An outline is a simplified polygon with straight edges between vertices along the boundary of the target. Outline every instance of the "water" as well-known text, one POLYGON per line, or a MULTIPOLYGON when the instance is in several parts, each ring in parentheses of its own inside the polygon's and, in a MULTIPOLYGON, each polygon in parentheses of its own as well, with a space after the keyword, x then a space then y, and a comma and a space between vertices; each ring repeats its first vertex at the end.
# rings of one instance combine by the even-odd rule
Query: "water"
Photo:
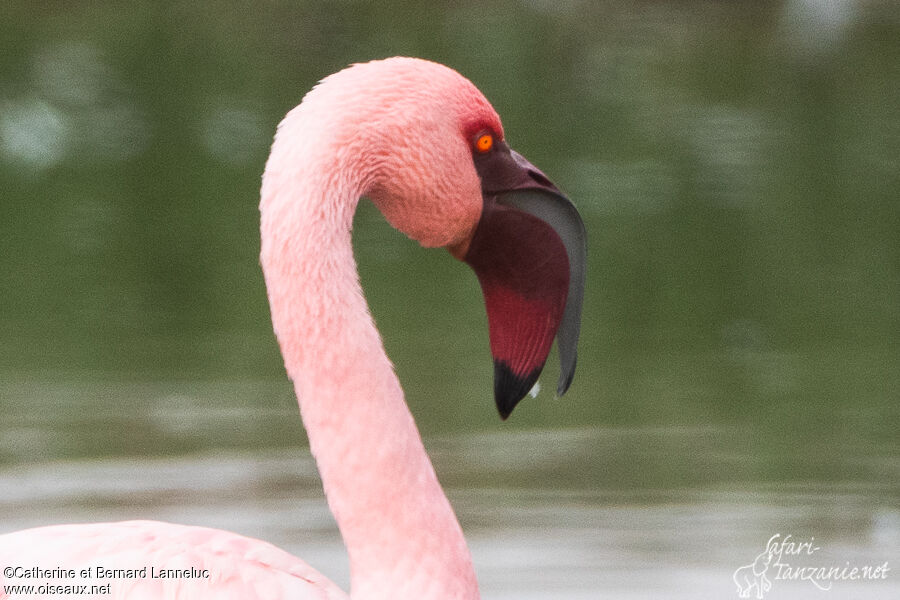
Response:
MULTIPOLYGON (((557 364, 551 358, 541 396, 523 401, 509 423, 500 423, 492 406, 486 324, 476 279, 444 251, 425 251, 390 229, 372 206, 362 202, 353 233, 363 285, 420 427, 469 540, 485 598, 737 598, 731 575, 761 552, 773 534, 816 541, 822 549, 801 564, 896 564, 900 554, 900 344, 900 102, 900 12, 892 2, 648 3, 495 3, 488 7, 391 7, 369 2, 234 7, 174 3, 115 11, 80 2, 41 8, 16 0, 5 3, 0 38, 0 532, 47 523, 149 518, 222 527, 277 543, 346 586, 346 557, 324 502, 271 331, 258 261, 258 180, 275 124, 316 80, 350 62, 396 54, 420 55, 452 65, 476 82, 500 111, 510 142, 570 194, 584 216, 589 236, 588 275, 578 372, 569 395, 552 399, 557 364)), ((767 598, 897 598, 900 578, 892 571, 884 581, 838 582, 826 593, 803 581, 776 580, 767 598)))
MULTIPOLYGON (((900 539, 900 513, 892 503, 893 491, 885 484, 800 482, 788 484, 746 481, 734 441, 750 434, 722 427, 688 428, 591 428, 432 437, 427 444, 466 532, 473 553, 485 598, 723 598, 736 592, 730 574, 760 553, 771 535, 792 533, 796 539, 817 539, 820 552, 797 560, 805 566, 875 565, 894 560, 900 539), (719 482, 634 486, 633 479, 656 481, 645 464, 676 465, 683 481, 714 479, 719 482), (579 465, 590 464, 606 474, 600 486, 579 465)), ((301 556, 339 584, 348 585, 347 560, 335 525, 322 498, 313 462, 303 447, 272 451, 210 451, 172 458, 123 457, 99 460, 47 462, 0 471, 2 526, 10 530, 48 523, 148 518, 218 527, 265 539, 301 556)), ((894 578, 881 581, 837 582, 828 598, 895 598, 898 588, 894 578)), ((773 597, 816 598, 823 593, 806 581, 774 581, 773 597)), ((243 426, 244 414, 219 418, 222 431, 243 426)), ((849 468, 861 458, 845 457, 849 468)))

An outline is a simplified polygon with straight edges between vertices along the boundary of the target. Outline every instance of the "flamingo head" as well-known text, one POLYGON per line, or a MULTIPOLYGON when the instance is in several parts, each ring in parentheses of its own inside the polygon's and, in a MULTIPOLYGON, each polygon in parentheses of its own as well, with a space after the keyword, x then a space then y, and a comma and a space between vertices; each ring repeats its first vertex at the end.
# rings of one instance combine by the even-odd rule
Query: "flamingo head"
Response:
POLYGON ((507 145, 499 116, 479 90, 469 80, 448 67, 420 59, 394 58, 352 66, 327 78, 304 101, 305 105, 325 87, 340 91, 333 94, 321 94, 331 111, 356 115, 349 123, 323 124, 346 156, 358 156, 356 170, 366 173, 359 192, 371 198, 392 225, 427 247, 444 247, 474 269, 481 285, 488 314, 490 345, 494 361, 494 388, 496 404, 503 420, 536 383, 556 337, 562 366, 557 388, 559 396, 567 391, 574 373, 583 294, 585 266, 585 229, 576 208, 544 174, 507 145))

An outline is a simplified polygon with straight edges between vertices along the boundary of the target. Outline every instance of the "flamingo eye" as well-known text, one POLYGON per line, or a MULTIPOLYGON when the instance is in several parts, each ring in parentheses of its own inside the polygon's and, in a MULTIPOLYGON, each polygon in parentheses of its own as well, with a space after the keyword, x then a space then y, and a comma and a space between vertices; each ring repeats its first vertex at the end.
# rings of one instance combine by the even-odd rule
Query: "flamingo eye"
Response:
POLYGON ((476 151, 483 154, 488 152, 492 149, 494 141, 493 137, 490 133, 486 133, 479 135, 475 142, 475 147, 476 151))

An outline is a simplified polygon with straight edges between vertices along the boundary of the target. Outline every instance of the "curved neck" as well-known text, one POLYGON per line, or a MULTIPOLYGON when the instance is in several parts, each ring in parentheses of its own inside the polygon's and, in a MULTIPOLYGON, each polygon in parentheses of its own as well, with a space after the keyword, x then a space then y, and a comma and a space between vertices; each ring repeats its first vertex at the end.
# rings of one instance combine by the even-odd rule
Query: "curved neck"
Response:
POLYGON ((350 235, 353 214, 364 182, 330 175, 327 165, 318 164, 311 151, 309 160, 301 160, 294 147, 289 154, 276 139, 263 181, 261 208, 262 262, 275 330, 288 373, 294 383, 311 450, 317 462, 327 498, 349 552, 352 599, 433 600, 459 599, 474 600, 479 597, 471 558, 453 510, 439 484, 364 299, 352 251, 350 235))

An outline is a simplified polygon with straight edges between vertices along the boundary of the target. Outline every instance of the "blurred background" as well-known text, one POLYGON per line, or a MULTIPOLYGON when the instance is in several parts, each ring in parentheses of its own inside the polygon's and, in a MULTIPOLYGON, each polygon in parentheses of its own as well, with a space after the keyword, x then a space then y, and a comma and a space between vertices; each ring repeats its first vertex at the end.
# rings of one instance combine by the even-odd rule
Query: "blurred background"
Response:
MULTIPOLYGON (((737 598, 732 572, 756 557, 774 533, 815 540, 822 550, 803 565, 898 564, 900 549, 900 5, 889 0, 798 0, 747 2, 515 2, 481 3, 277 2, 41 3, 5 0, 0 37, 0 532, 58 522, 151 518, 228 528, 282 545, 346 587, 346 557, 321 492, 271 327, 258 258, 259 181, 275 125, 317 80, 351 63, 405 53, 446 63, 470 78, 498 108, 511 145, 540 167, 578 204, 589 234, 589 267, 578 371, 569 395, 554 400, 555 356, 547 365, 542 393, 501 424, 494 407, 486 319, 476 278, 445 251, 425 251, 389 227, 371 204, 362 202, 353 236, 363 285, 415 417, 470 541, 485 598, 737 598)), ((892 571, 884 581, 835 582, 829 598, 898 598, 900 575, 892 571)), ((818 598, 825 594, 809 582, 774 581, 769 598, 818 598)))

